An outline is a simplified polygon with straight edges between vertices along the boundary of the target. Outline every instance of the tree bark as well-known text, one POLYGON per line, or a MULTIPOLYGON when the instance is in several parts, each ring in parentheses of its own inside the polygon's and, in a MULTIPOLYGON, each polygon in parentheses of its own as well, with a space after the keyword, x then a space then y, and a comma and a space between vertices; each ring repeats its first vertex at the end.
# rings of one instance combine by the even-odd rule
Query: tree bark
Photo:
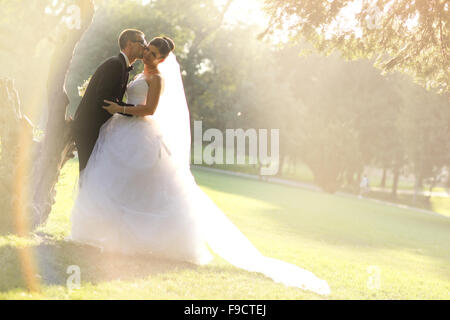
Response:
POLYGON ((78 29, 71 29, 67 28, 59 39, 53 56, 47 85, 48 97, 48 116, 44 138, 41 143, 37 157, 34 161, 34 165, 32 169, 31 191, 32 193, 32 205, 30 209, 32 212, 32 227, 45 223, 55 201, 55 186, 57 182, 62 168, 68 159, 72 158, 75 147, 71 131, 71 119, 66 119, 66 114, 69 101, 65 88, 65 83, 67 74, 73 55, 74 50, 82 36, 91 23, 94 13, 94 6, 92 0, 80 0, 76 2, 80 10, 80 14, 81 22, 78 29))
POLYGON ((392 197, 395 198, 397 197, 398 181, 399 181, 400 173, 400 167, 397 165, 395 165, 393 171, 394 176, 392 190, 392 197))
POLYGON ((414 189, 413 202, 415 204, 417 200, 417 197, 422 190, 423 184, 423 178, 421 173, 420 173, 417 175, 416 176, 414 189))
POLYGON ((31 152, 36 149, 36 143, 33 139, 33 128, 31 123, 27 117, 22 114, 19 96, 12 80, 6 79, 0 79, 0 133, 1 143, 0 172, 1 209, 2 209, 0 220, 0 233, 9 233, 15 230, 18 235, 25 235, 28 225, 25 209, 29 199, 29 194, 26 181, 27 181, 30 164, 29 160, 31 156, 31 152))
MULTIPOLYGON (((450 173, 447 175, 447 179, 446 188, 450 190, 450 173)), ((448 166, 447 167, 448 172, 450 172, 450 169, 450 165, 448 166)))
POLYGON ((381 188, 385 188, 386 184, 387 168, 385 167, 383 167, 382 179, 381 180, 380 186, 381 188))

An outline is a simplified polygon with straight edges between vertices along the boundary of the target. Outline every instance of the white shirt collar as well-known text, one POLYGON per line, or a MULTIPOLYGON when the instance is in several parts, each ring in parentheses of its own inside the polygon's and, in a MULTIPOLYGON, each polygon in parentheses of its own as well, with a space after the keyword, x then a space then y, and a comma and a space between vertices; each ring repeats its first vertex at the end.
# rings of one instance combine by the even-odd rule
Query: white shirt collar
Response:
POLYGON ((127 56, 123 51, 120 51, 120 53, 124 56, 127 66, 128 67, 132 66, 131 65, 127 56))

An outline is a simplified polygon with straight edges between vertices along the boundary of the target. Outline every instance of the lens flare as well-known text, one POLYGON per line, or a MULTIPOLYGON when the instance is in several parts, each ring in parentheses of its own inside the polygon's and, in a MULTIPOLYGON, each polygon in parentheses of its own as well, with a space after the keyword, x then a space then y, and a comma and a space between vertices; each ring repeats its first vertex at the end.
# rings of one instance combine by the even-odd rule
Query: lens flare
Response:
MULTIPOLYGON (((22 118, 20 121, 21 125, 21 129, 17 141, 19 148, 14 170, 14 184, 13 188, 15 197, 13 200, 13 210, 15 233, 20 237, 28 237, 30 228, 29 214, 30 214, 28 205, 30 192, 29 187, 30 183, 29 179, 29 175, 31 163, 30 158, 32 144, 32 129, 26 119, 22 118)), ((22 275, 25 282, 26 286, 29 291, 39 291, 39 282, 36 276, 36 268, 32 250, 28 245, 17 249, 21 263, 22 275)))

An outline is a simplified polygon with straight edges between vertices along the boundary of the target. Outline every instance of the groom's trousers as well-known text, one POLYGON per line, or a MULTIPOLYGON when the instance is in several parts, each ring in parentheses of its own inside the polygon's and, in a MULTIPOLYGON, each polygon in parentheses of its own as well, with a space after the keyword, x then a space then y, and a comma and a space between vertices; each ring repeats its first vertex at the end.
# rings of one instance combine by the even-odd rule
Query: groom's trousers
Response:
POLYGON ((89 137, 87 132, 80 131, 74 130, 73 135, 77 150, 79 162, 79 170, 80 172, 86 167, 91 154, 95 146, 96 142, 96 137, 93 137, 91 132, 89 137))

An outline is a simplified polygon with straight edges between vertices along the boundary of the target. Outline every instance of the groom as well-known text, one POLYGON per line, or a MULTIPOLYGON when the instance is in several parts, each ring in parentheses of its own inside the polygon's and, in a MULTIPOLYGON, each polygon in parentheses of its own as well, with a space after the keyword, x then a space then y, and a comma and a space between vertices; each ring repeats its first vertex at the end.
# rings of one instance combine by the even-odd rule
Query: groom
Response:
POLYGON ((86 166, 98 138, 101 127, 112 115, 101 107, 105 105, 104 100, 114 101, 121 105, 129 105, 122 102, 126 90, 129 77, 129 73, 133 68, 131 65, 138 59, 142 59, 147 45, 144 33, 138 30, 132 29, 127 29, 120 34, 119 39, 120 55, 110 58, 100 65, 93 75, 77 110, 74 117, 73 126, 73 133, 75 142, 78 152, 80 173, 86 166))

